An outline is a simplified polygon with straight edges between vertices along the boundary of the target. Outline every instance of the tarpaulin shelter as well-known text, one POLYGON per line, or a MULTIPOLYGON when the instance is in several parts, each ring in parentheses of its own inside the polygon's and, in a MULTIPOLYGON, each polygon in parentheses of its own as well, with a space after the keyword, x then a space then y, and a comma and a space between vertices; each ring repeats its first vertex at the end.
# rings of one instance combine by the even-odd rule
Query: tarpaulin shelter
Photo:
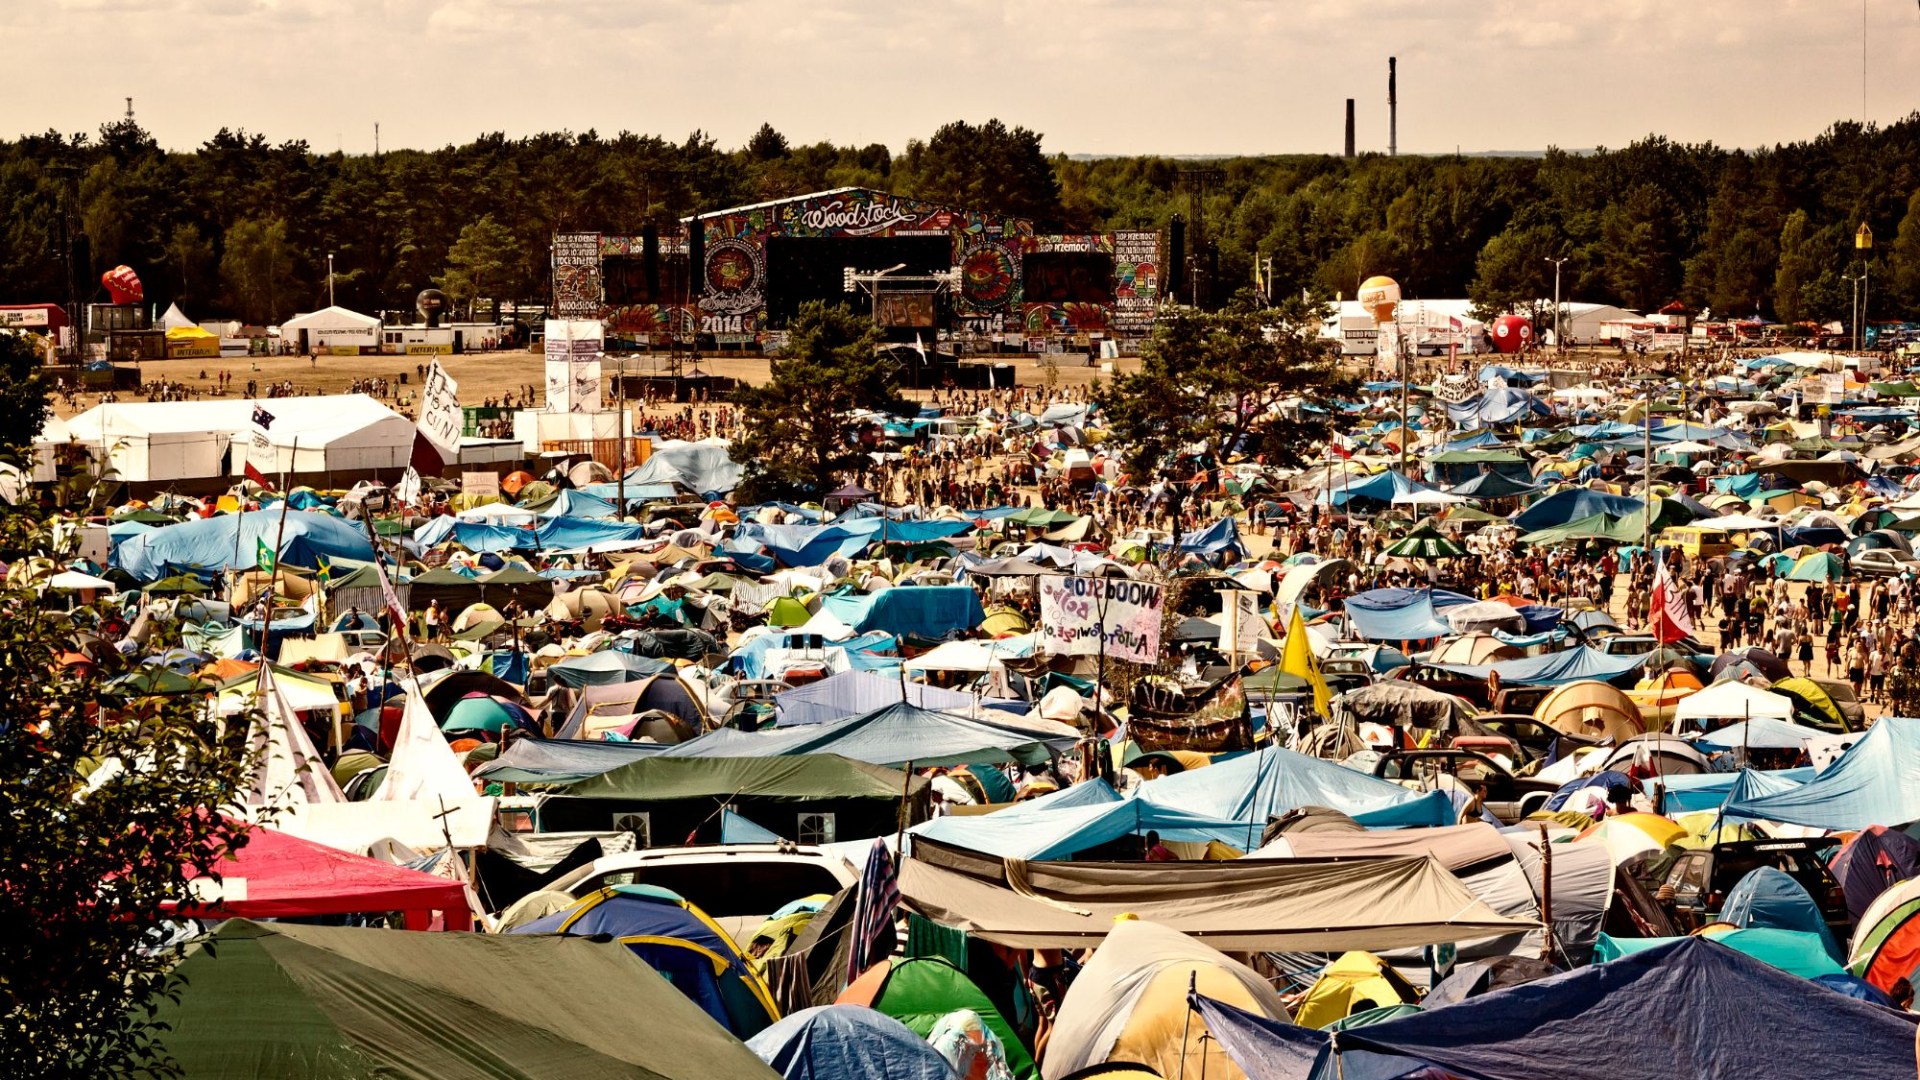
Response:
MULTIPOLYGON (((1805 932, 1770 928, 1731 929, 1721 926, 1703 931, 1702 936, 1793 975, 1808 979, 1844 974, 1844 970, 1829 952, 1826 943, 1817 935, 1805 932)), ((1684 939, 1676 937, 1634 938, 1615 939, 1603 933, 1595 946, 1595 963, 1610 961, 1684 939)))
POLYGON ((831 722, 760 732, 743 732, 729 728, 716 729, 670 749, 669 757, 754 757, 827 754, 878 765, 928 767, 1017 762, 1037 766, 1072 748, 1081 737, 1078 729, 1047 720, 1017 720, 1003 713, 996 719, 975 718, 897 702, 865 714, 831 722))
POLYGON ((449 928, 464 928, 471 920, 464 887, 460 882, 392 865, 259 825, 250 831, 245 845, 231 851, 218 865, 219 881, 186 869, 195 899, 168 906, 173 915, 185 918, 291 918, 360 913, 403 912, 411 929, 426 929, 434 912, 440 912, 449 928))
POLYGON ((1437 617, 1435 599, 1430 590, 1378 589, 1346 597, 1344 611, 1354 636, 1373 641, 1423 640, 1448 636, 1454 632, 1452 627, 1437 617))
POLYGON ((1062 860, 1130 835, 1139 837, 1151 829, 1176 842, 1247 845, 1248 827, 1237 822, 1221 821, 1121 796, 1103 779, 1074 785, 988 814, 936 817, 908 830, 916 837, 999 858, 1034 860, 1062 860))
POLYGON ((1148 1065, 1162 1076, 1201 1073, 1230 1080, 1245 1075, 1206 1033, 1204 1025, 1190 1022, 1188 995, 1190 985, 1208 997, 1276 1019, 1286 1019, 1286 1006, 1261 975, 1201 942, 1154 922, 1126 919, 1116 922, 1062 1000, 1046 1050, 1041 1076, 1053 1080, 1108 1062, 1134 1062, 1148 1065))
POLYGON ((1502 683, 1554 686, 1588 680, 1612 682, 1638 670, 1646 661, 1648 655, 1614 655, 1586 645, 1519 659, 1483 665, 1439 665, 1450 671, 1473 678, 1485 678, 1490 674, 1497 674, 1502 683))
POLYGON ((1514 526, 1526 533, 1567 523, 1598 514, 1605 514, 1617 518, 1641 510, 1645 505, 1640 499, 1611 495, 1582 488, 1569 488, 1535 502, 1513 520, 1514 526))
POLYGON ((1195 994, 1192 999, 1192 1005, 1227 1055, 1251 1080, 1309 1080, 1318 1054, 1328 1041, 1325 1032, 1299 1026, 1216 1001, 1203 994, 1195 994))
POLYGON ((766 757, 686 758, 661 754, 642 758, 556 791, 540 807, 542 830, 604 829, 614 815, 647 815, 652 835, 666 839, 709 834, 717 827, 717 810, 728 805, 769 829, 796 841, 804 835, 803 820, 828 815, 835 823, 836 839, 847 840, 894 833, 904 797, 911 822, 923 819, 927 811, 927 780, 892 769, 825 754, 766 757))
POLYGON ((1038 1074, 1033 1058, 1013 1026, 985 994, 964 972, 943 957, 891 958, 868 969, 842 991, 836 1004, 865 1006, 897 1020, 924 1039, 943 1016, 959 1008, 977 1013, 1003 1044, 1009 1069, 1024 1080, 1038 1074))
POLYGON ((947 586, 895 586, 875 593, 839 592, 822 596, 821 610, 841 620, 856 632, 878 630, 900 637, 910 636, 926 640, 940 640, 956 632, 977 627, 985 616, 977 591, 966 585, 947 586))
POLYGON ((527 737, 513 739, 496 759, 479 767, 473 775, 488 782, 527 785, 575 783, 604 773, 636 760, 658 754, 668 749, 669 744, 642 742, 614 742, 527 737))
POLYGON ((1877 824, 1895 826, 1920 820, 1920 719, 1889 717, 1879 720, 1828 769, 1806 784, 1764 795, 1729 798, 1723 811, 1727 818, 1754 819, 1838 830, 1858 829, 1877 824))
POLYGON ((123 542, 112 552, 110 563, 143 581, 153 581, 185 570, 256 569, 260 545, 275 549, 282 566, 316 568, 319 558, 372 561, 375 553, 361 525, 320 512, 292 512, 283 516, 277 508, 193 520, 154 530, 123 542))
POLYGON ((211 939, 216 948, 192 948, 177 970, 183 981, 177 996, 158 1001, 162 1045, 186 1076, 207 1080, 301 1077, 305 1080, 355 1080, 376 1075, 404 1080, 533 1080, 544 1077, 631 1077, 640 1080, 757 1080, 776 1076, 753 1053, 683 998, 642 961, 622 947, 578 938, 467 934, 415 934, 373 929, 257 923, 237 918, 222 925, 211 939), (593 988, 592 1008, 580 1007, 581 988, 593 988))
POLYGON ((1842 847, 1828 865, 1844 891, 1849 913, 1855 920, 1861 919, 1872 902, 1888 888, 1897 883, 1920 875, 1920 841, 1904 832, 1877 825, 1860 831, 1842 847))
POLYGON ((1006 709, 1024 715, 1031 710, 1031 703, 980 697, 967 693, 879 675, 867 671, 848 670, 774 696, 775 724, 782 727, 815 724, 860 715, 903 700, 921 708, 970 713, 979 708, 1006 709))
POLYGON ((1356 950, 1345 953, 1328 963, 1300 1001, 1294 1019, 1300 1026, 1322 1029, 1352 1014, 1397 1003, 1419 1003, 1419 991, 1382 959, 1369 952, 1356 950))
POLYGON ((1323 1050, 1314 1073, 1315 1080, 1389 1080, 1425 1065, 1480 1080, 1664 1080, 1677 1076, 1724 1077, 1766 1076, 1772 1080, 1827 1080, 1838 1070, 1857 1080, 1912 1080, 1916 1019, 1836 993, 1810 989, 1806 981, 1703 938, 1689 938, 1631 956, 1339 1035, 1336 1049, 1323 1050))
POLYGON ((662 660, 649 658, 622 651, 608 649, 577 657, 569 657, 550 666, 547 670, 549 678, 560 685, 575 689, 590 685, 616 685, 672 670, 672 665, 662 660))
POLYGON ((1208 769, 1155 779, 1141 786, 1137 797, 1145 802, 1217 820, 1241 822, 1259 830, 1271 818, 1304 806, 1325 806, 1348 814, 1364 825, 1376 827, 1454 824, 1454 813, 1445 796, 1437 792, 1419 793, 1325 760, 1275 746, 1218 763, 1208 769))
POLYGON ((512 929, 513 934, 607 935, 630 949, 710 1017, 742 1040, 764 1029, 778 1018, 779 1012, 761 978, 749 966, 731 938, 700 909, 667 890, 637 885, 623 885, 597 890, 569 908, 512 929))
POLYGON ((790 1014, 748 1040, 747 1046, 786 1080, 955 1080, 952 1065, 919 1034, 886 1014, 857 1005, 830 1005, 804 1009, 790 1014))
POLYGON ((988 858, 952 849, 930 848, 901 863, 900 887, 909 906, 934 921, 1012 948, 1077 948, 1099 943, 1117 916, 1129 914, 1166 925, 1226 951, 1336 951, 1361 947, 1387 948, 1459 941, 1527 931, 1538 922, 1500 917, 1430 856, 1336 862, 1289 860, 1159 863, 1026 862, 988 858))

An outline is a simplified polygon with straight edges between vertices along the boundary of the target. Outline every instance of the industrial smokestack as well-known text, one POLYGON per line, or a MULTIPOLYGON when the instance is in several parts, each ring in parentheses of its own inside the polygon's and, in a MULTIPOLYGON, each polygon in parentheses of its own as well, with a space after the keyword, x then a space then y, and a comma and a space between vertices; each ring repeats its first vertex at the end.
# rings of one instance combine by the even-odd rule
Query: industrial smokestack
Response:
POLYGON ((1389 156, 1397 156, 1397 58, 1389 57, 1388 97, 1389 111, 1389 156))
POLYGON ((1344 156, 1350 159, 1355 157, 1356 153, 1355 104, 1355 99, 1349 98, 1346 102, 1344 156))

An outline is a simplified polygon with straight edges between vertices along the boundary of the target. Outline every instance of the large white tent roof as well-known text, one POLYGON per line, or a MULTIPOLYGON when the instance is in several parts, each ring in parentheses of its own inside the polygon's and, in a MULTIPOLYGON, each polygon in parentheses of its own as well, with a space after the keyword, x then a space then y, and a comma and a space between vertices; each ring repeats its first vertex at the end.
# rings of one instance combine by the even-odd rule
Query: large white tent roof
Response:
POLYGON ((250 430, 255 406, 263 408, 274 418, 268 429, 270 441, 277 445, 291 445, 296 437, 303 448, 316 448, 384 422, 399 421, 411 425, 407 419, 369 395, 354 394, 306 397, 100 404, 66 422, 72 436, 85 444, 111 438, 216 432, 225 435, 250 430))
POLYGON ((282 332, 304 330, 319 331, 334 329, 366 329, 381 326, 380 319, 362 314, 337 306, 331 306, 317 311, 299 315, 285 321, 281 326, 282 332))

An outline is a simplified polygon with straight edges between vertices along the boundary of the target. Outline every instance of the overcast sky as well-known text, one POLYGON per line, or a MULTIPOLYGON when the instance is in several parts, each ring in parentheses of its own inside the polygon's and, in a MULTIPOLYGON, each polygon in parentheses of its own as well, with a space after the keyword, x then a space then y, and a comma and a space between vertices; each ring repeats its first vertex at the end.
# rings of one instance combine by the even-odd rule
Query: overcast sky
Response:
MULTIPOLYGON (((1179 154, 1340 151, 1344 98, 1357 98, 1361 149, 1387 148, 1386 56, 1400 58, 1400 147, 1405 153, 1617 146, 1649 133, 1743 147, 1812 137, 1835 120, 1862 117, 1862 0, 944 0, 24 0, 8 21, 22 36, 0 70, 1 131, 90 130, 120 115, 130 94, 139 120, 170 148, 192 148, 223 125, 308 141, 320 151, 370 152, 377 120, 383 146, 436 147, 487 131, 628 130, 677 138, 698 127, 737 147, 764 119, 796 142, 885 143, 895 148, 948 120, 1000 118, 1041 131, 1050 152, 1179 154)), ((1920 106, 1920 9, 1913 0, 1865 0, 1865 117, 1884 124, 1920 106)))

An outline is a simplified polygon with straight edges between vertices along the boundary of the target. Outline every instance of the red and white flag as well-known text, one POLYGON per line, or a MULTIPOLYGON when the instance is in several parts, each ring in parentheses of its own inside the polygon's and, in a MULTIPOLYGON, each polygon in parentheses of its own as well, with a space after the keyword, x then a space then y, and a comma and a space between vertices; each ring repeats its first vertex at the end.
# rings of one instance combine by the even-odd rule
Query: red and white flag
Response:
POLYGON ((1649 630, 1658 642, 1664 644, 1690 636, 1693 630, 1693 618, 1688 590, 1673 580, 1665 561, 1662 557, 1657 561, 1649 607, 1649 630))

